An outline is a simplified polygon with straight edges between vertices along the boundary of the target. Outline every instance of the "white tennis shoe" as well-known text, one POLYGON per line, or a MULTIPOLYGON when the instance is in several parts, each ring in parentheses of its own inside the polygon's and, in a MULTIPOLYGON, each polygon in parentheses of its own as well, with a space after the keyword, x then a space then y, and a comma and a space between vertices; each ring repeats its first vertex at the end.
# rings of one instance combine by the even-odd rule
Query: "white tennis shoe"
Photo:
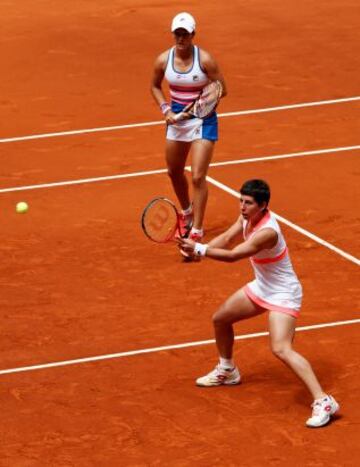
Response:
POLYGON ((239 371, 237 367, 230 369, 224 369, 218 364, 213 371, 204 376, 197 379, 195 384, 202 387, 207 387, 225 385, 235 385, 240 383, 241 377, 239 371))
POLYGON ((330 421, 331 417, 338 411, 340 407, 336 400, 332 396, 328 395, 328 396, 322 399, 315 400, 312 406, 313 411, 312 412, 312 416, 306 421, 306 425, 313 428, 320 427, 324 426, 330 421))

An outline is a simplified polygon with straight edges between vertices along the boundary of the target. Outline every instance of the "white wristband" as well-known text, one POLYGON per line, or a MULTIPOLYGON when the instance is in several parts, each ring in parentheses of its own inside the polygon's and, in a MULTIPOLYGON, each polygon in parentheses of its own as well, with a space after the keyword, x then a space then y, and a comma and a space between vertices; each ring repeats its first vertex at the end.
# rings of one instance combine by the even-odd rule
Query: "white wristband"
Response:
POLYGON ((171 110, 171 106, 166 102, 160 105, 161 112, 162 112, 165 116, 167 112, 171 110))
POLYGON ((206 252, 208 248, 208 244, 195 243, 194 250, 194 254, 197 256, 206 256, 206 252))

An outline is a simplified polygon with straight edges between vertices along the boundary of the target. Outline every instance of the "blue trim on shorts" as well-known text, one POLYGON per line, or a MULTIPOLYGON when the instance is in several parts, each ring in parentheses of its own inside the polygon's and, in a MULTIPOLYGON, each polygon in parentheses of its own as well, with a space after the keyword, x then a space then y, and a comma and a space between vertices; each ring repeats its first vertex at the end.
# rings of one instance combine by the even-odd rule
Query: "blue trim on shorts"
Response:
MULTIPOLYGON (((202 139, 213 141, 218 141, 218 119, 217 114, 214 110, 214 112, 203 120, 202 127, 202 139)), ((171 104, 171 108, 172 112, 177 113, 181 112, 187 105, 180 104, 172 101, 171 104)), ((194 118, 196 117, 191 117, 194 118)))

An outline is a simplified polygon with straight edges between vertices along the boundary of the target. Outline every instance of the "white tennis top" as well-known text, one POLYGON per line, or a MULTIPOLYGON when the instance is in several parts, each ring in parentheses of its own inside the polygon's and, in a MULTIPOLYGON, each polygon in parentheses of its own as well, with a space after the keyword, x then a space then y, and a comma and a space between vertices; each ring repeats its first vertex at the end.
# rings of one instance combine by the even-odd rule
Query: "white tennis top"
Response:
POLYGON ((248 226, 248 222, 244 219, 243 230, 243 234, 245 240, 250 238, 262 229, 269 228, 274 229, 278 236, 277 244, 273 248, 263 250, 250 258, 251 263, 255 274, 255 279, 245 286, 245 291, 250 298, 259 305, 269 310, 280 311, 287 313, 294 316, 298 315, 301 306, 302 298, 302 287, 294 271, 289 255, 287 246, 279 225, 273 214, 269 210, 251 232, 247 232, 248 226))
POLYGON ((198 46, 193 46, 193 62, 190 68, 185 72, 179 71, 175 69, 174 60, 175 47, 171 48, 169 51, 168 59, 165 71, 165 77, 169 84, 171 101, 184 105, 186 105, 192 102, 199 96, 202 89, 209 81, 208 77, 201 67, 200 60, 200 54, 198 46))

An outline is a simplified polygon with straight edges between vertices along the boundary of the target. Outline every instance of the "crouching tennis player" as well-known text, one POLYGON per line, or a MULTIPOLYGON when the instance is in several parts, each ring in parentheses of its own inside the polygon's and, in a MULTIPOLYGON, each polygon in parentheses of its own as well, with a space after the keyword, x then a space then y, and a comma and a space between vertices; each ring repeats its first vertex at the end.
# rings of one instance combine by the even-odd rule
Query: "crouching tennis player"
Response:
POLYGON ((236 292, 223 303, 213 316, 213 321, 219 358, 219 362, 215 369, 206 375, 197 379, 196 384, 204 387, 224 385, 232 385, 240 383, 241 377, 233 359, 233 351, 234 337, 233 324, 240 320, 250 318, 269 310, 269 330, 272 352, 290 368, 303 382, 310 392, 314 400, 312 407, 312 415, 306 422, 307 427, 320 427, 326 425, 339 409, 339 405, 332 396, 324 392, 309 362, 292 348, 296 319, 298 317, 302 299, 302 290, 301 285, 292 267, 284 237, 274 216, 268 208, 270 197, 270 189, 266 181, 255 179, 244 183, 240 190, 241 215, 229 229, 206 244, 199 243, 189 239, 178 239, 179 246, 190 255, 205 256, 219 261, 232 262, 249 257, 255 273, 255 279, 236 292), (244 241, 231 249, 231 245, 239 235, 243 236, 244 241))

